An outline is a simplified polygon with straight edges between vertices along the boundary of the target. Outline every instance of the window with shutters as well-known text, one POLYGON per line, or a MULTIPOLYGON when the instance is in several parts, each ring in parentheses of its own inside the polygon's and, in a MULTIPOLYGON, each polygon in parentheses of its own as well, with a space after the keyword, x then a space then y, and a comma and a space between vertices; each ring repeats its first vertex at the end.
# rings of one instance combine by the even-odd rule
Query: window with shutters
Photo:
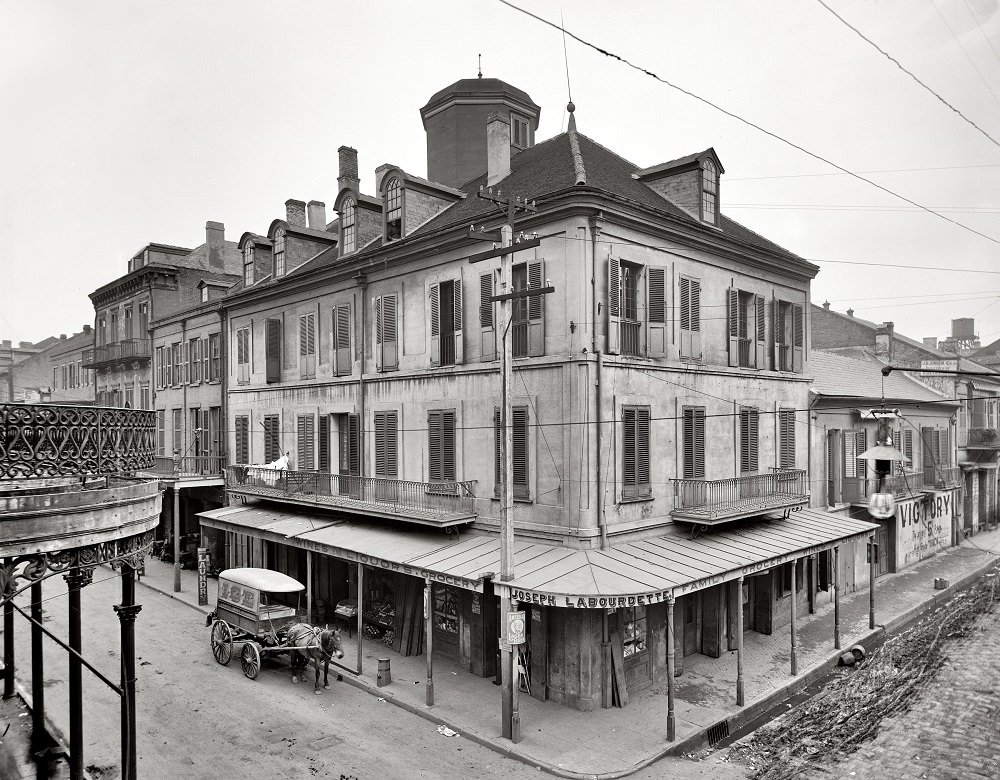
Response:
POLYGON ((688 277, 682 276, 679 279, 679 352, 681 359, 694 360, 700 360, 703 356, 700 328, 700 280, 688 277))
POLYGON ((773 369, 777 371, 786 371, 799 373, 803 372, 804 326, 804 311, 802 305, 776 299, 773 303, 774 308, 773 317, 774 345, 773 369))
POLYGON ((526 149, 531 145, 530 140, 530 126, 529 121, 525 118, 512 112, 510 115, 511 133, 511 145, 520 149, 526 149))
POLYGON ((432 283, 428 287, 428 293, 430 313, 430 365, 452 365, 462 363, 464 357, 462 325, 462 291, 461 278, 432 283))
POLYGON ((348 413, 337 415, 339 442, 339 457, 338 472, 341 478, 337 481, 339 494, 355 497, 361 497, 361 480, 354 478, 359 476, 361 472, 360 461, 360 422, 358 414, 348 413))
POLYGON ((844 477, 865 479, 867 471, 867 462, 857 457, 867 449, 867 432, 863 430, 843 431, 843 451, 844 477))
POLYGON ((183 367, 183 361, 182 344, 179 342, 173 344, 171 348, 173 368, 172 371, 172 386, 178 386, 184 384, 183 367))
MULTIPOLYGON (((455 410, 430 410, 428 414, 428 430, 429 434, 428 451, 428 481, 432 483, 454 483, 456 479, 456 421, 455 410)), ((449 484, 445 489, 451 491, 455 487, 449 484)))
POLYGON ((189 375, 191 384, 200 384, 202 380, 202 340, 199 338, 191 338, 188 343, 189 375))
POLYGON ((701 407, 684 407, 682 418, 683 466, 683 479, 705 479, 705 409, 701 407))
POLYGON ((950 466, 951 457, 949 443, 949 433, 947 429, 924 427, 921 430, 923 471, 924 475, 924 485, 928 487, 944 485, 947 480, 946 467, 950 466))
POLYGON ((901 428, 895 432, 893 444, 903 455, 905 459, 899 466, 902 470, 911 470, 917 468, 914 459, 914 430, 910 428, 901 428))
POLYGON ((396 411, 380 411, 374 413, 375 441, 375 476, 388 479, 398 479, 398 460, 397 456, 398 438, 398 420, 396 411))
POLYGON ((123 322, 123 327, 124 331, 123 338, 126 340, 130 340, 134 337, 133 324, 133 309, 131 305, 125 305, 123 313, 124 317, 123 322))
POLYGON ((622 500, 631 500, 648 498, 652 496, 650 477, 650 407, 627 406, 622 409, 622 439, 623 445, 622 500))
POLYGON ((221 380, 221 339, 219 333, 209 334, 208 341, 208 348, 206 351, 206 376, 208 381, 217 382, 221 380))
POLYGON ((267 415, 263 417, 264 439, 264 463, 270 463, 281 457, 283 453, 283 449, 281 445, 280 415, 267 415))
POLYGON ((311 415, 298 415, 297 420, 296 436, 297 444, 297 459, 296 466, 297 470, 315 470, 315 417, 311 415))
POLYGON ((386 184, 383 197, 385 220, 385 228, 384 233, 386 242, 402 238, 402 214, 403 206, 402 187, 398 178, 393 177, 386 184))
POLYGON ((160 409, 156 413, 157 424, 156 443, 156 455, 162 457, 165 455, 165 410, 160 409))
POLYGON ((300 378, 314 378, 316 373, 316 313, 308 313, 299 316, 299 360, 300 378))
MULTIPOLYGON (((530 500, 529 477, 529 442, 528 438, 529 426, 528 408, 524 406, 515 406, 511 408, 512 462, 511 489, 513 498, 520 500, 530 500)), ((502 454, 503 431, 501 424, 501 409, 495 406, 494 413, 495 457, 495 484, 494 493, 497 497, 501 496, 504 464, 502 454)))
POLYGON ((731 287, 728 291, 727 313, 729 340, 729 366, 745 368, 765 369, 765 313, 763 296, 731 287))
POLYGON ((759 466, 759 411, 754 408, 742 408, 739 413, 740 437, 740 474, 748 474, 757 473, 759 466))
POLYGON ((164 380, 163 347, 158 345, 155 349, 155 379, 157 389, 165 387, 164 380))
POLYGON ((382 295, 375 299, 375 340, 376 366, 377 372, 398 369, 398 316, 397 295, 382 295))
POLYGON ((340 223, 342 254, 346 254, 355 251, 356 245, 356 233, 355 229, 356 215, 356 201, 352 198, 346 198, 343 203, 340 210, 340 223))
POLYGON ((236 330, 236 378, 239 385, 249 384, 250 380, 251 332, 250 327, 243 327, 236 330))
POLYGON ((196 407, 189 409, 188 448, 186 454, 197 456, 202 454, 203 438, 201 410, 196 407))
POLYGON ((249 420, 249 416, 241 415, 235 417, 235 447, 234 458, 236 464, 250 464, 249 420))
POLYGON ((495 320, 495 304, 491 299, 494 294, 494 284, 495 270, 480 275, 480 302, 479 306, 480 344, 481 361, 491 361, 496 359, 498 354, 497 350, 495 320))
POLYGON ((146 410, 150 409, 151 398, 150 393, 150 387, 148 383, 140 383, 140 404, 139 408, 146 410))
POLYGON ((353 363, 351 351, 351 308, 349 304, 342 304, 333 306, 332 317, 332 336, 331 343, 333 372, 335 376, 342 376, 351 375, 353 368, 353 363))
POLYGON ((265 381, 271 383, 281 381, 282 321, 279 319, 266 319, 265 324, 265 381))
POLYGON ((645 266, 611 256, 608 262, 608 353, 640 357, 664 357, 666 353, 666 271, 665 267, 645 266))
POLYGON ((795 410, 781 409, 778 413, 779 461, 778 465, 782 468, 793 469, 796 465, 796 434, 795 425, 796 419, 795 410))
POLYGON ((174 454, 180 456, 184 455, 183 440, 183 421, 181 409, 174 409, 172 412, 172 449, 174 454))
MULTIPOLYGON (((514 358, 544 355, 544 295, 537 295, 526 298, 519 298, 511 300, 511 338, 512 354, 514 358)), ((516 291, 544 287, 544 265, 542 260, 512 266, 512 290, 516 291)))
POLYGON ((283 276, 286 271, 286 258, 285 254, 286 244, 286 234, 284 228, 276 228, 273 238, 273 274, 275 278, 283 276))

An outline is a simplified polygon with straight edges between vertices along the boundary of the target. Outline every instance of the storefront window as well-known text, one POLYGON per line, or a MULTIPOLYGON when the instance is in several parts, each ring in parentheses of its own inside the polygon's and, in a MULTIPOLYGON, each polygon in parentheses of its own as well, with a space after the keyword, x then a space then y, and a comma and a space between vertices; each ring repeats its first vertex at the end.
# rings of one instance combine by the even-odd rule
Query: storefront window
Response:
POLYGON ((624 622, 623 639, 623 657, 627 658, 645 652, 647 639, 646 606, 637 606, 637 607, 624 609, 622 618, 624 622))
POLYGON ((366 568, 365 577, 368 592, 364 601, 363 620, 365 637, 378 640, 390 647, 394 639, 395 601, 392 576, 381 571, 366 568))
POLYGON ((434 618, 433 623, 435 631, 440 631, 450 634, 458 634, 458 604, 456 591, 453 587, 441 585, 434 585, 434 618))

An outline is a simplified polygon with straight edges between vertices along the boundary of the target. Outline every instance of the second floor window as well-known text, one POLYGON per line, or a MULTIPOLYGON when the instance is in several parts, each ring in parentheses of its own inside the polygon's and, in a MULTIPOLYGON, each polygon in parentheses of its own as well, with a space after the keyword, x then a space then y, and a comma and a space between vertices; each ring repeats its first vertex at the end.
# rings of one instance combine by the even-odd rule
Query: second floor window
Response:
POLYGON ((353 198, 346 198, 340 211, 341 221, 342 249, 342 253, 346 254, 355 251, 356 247, 356 234, 355 230, 356 210, 356 204, 353 198))
POLYGON ((683 411, 682 431, 683 449, 683 479, 705 479, 705 409, 701 407, 685 407, 683 411))
POLYGON ((448 280, 431 284, 428 289, 430 312, 430 361, 432 365, 450 365, 463 363, 462 318, 462 287, 460 279, 448 280))
POLYGON ((315 419, 313 415, 299 415, 297 419, 297 470, 315 470, 314 456, 315 438, 315 419))
MULTIPOLYGON (((512 322, 511 327, 511 339, 513 358, 544 355, 544 294, 530 297, 514 299, 511 303, 512 322)), ((543 260, 515 265, 512 269, 512 286, 514 291, 544 287, 544 271, 543 260)))
POLYGON ((608 353, 647 357, 664 357, 666 353, 666 271, 665 267, 645 266, 611 257, 608 266, 608 353))
POLYGON ((237 464, 250 464, 249 423, 249 416, 241 415, 235 417, 234 452, 234 462, 237 464))
POLYGON ((751 408, 744 408, 739 411, 740 461, 740 475, 758 472, 759 438, 759 413, 757 409, 751 408))
POLYGON ((188 349, 189 369, 189 379, 191 384, 199 384, 202 380, 202 340, 198 338, 189 339, 188 349))
POLYGON ((281 382, 282 328, 282 320, 274 318, 265 320, 265 382, 281 382))
POLYGON ((249 327, 244 327, 236 330, 236 376, 237 384, 248 384, 250 380, 251 366, 251 332, 249 327))
MULTIPOLYGON (((517 499, 526 499, 530 498, 529 483, 528 411, 526 406, 515 406, 511 408, 512 460, 511 488, 513 497, 517 499)), ((495 495, 500 496, 504 466, 502 454, 502 443, 504 434, 501 424, 501 409, 497 406, 494 410, 495 455, 495 495)))
POLYGON ((244 287, 249 287, 253 285, 254 281, 254 247, 252 242, 248 241, 243 250, 243 281, 244 287))
POLYGON ((156 455, 162 458, 165 454, 165 419, 166 411, 161 409, 156 412, 157 427, 156 438, 156 455))
POLYGON ((351 316, 349 303, 333 306, 332 317, 332 351, 333 373, 337 376, 343 376, 352 374, 351 335, 351 316))
POLYGON ((184 383, 183 371, 182 344, 178 342, 173 344, 171 349, 173 366, 172 375, 172 385, 178 386, 184 383))
POLYGON ((313 312, 299 316, 299 365, 301 378, 314 378, 316 371, 316 354, 315 321, 316 316, 313 312))
POLYGON ((650 407, 627 406, 622 409, 622 448, 623 460, 622 483, 622 500, 645 498, 651 497, 650 458, 650 407))
POLYGON ((285 230, 279 227, 275 232, 273 239, 273 252, 274 274, 275 278, 283 276, 286 271, 285 242, 285 230))
POLYGON ((772 302, 774 307, 773 318, 774 352, 773 369, 777 371, 803 372, 804 324, 803 306, 776 299, 772 302))
POLYGON ((283 449, 281 445, 280 415, 267 415, 263 417, 264 439, 264 463, 272 463, 283 455, 283 449))
POLYGON ((429 482, 454 482, 456 478, 456 423, 455 410, 432 410, 428 412, 428 431, 429 435, 428 448, 428 476, 429 482))
POLYGON ((208 381, 220 381, 221 377, 221 344, 220 333, 209 334, 208 341, 208 350, 206 350, 206 358, 207 362, 206 377, 208 381))
POLYGON ((728 304, 727 311, 729 338, 729 365, 735 367, 762 369, 766 367, 765 360, 765 306, 763 296, 731 287, 728 291, 728 304))
POLYGON ((779 467, 793 469, 796 464, 796 451, 795 410, 782 409, 778 411, 779 457, 779 467))
POLYGON ((375 476, 388 479, 398 479, 398 455, 397 450, 398 432, 397 411, 382 411, 374 413, 375 441, 375 476))
POLYGON ((376 367, 377 371, 386 371, 398 368, 397 295, 384 295, 376 298, 375 303, 375 337, 376 367))
POLYGON ((385 240, 391 241, 402 237, 402 189, 399 180, 394 177, 386 184, 384 202, 385 224, 385 240))
POLYGON ((700 280, 682 276, 679 280, 679 293, 680 305, 679 318, 680 346, 679 352, 682 359, 700 360, 703 356, 700 328, 700 280))

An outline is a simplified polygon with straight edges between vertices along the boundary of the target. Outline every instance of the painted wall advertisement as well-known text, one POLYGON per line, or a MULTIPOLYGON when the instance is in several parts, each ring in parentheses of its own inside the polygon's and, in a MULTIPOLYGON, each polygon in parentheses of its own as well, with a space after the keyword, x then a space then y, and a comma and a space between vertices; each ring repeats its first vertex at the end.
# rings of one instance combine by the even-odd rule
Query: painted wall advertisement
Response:
POLYGON ((899 502, 896 509, 896 532, 897 566, 901 568, 931 556, 950 544, 952 516, 956 509, 954 492, 935 492, 899 502))

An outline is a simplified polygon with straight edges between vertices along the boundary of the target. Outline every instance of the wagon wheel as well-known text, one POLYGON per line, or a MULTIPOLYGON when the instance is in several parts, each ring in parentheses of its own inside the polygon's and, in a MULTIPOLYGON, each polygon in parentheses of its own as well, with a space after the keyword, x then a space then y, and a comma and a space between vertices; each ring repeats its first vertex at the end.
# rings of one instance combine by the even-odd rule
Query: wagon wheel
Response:
POLYGON ((227 665, 230 661, 232 657, 233 647, 233 636, 232 631, 228 624, 223 620, 216 620, 212 626, 211 637, 211 644, 213 653, 217 662, 222 665, 227 665))
POLYGON ((259 645, 253 641, 249 641, 244 644, 241 657, 241 663, 243 671, 246 677, 252 680, 258 677, 261 667, 261 655, 259 645))

